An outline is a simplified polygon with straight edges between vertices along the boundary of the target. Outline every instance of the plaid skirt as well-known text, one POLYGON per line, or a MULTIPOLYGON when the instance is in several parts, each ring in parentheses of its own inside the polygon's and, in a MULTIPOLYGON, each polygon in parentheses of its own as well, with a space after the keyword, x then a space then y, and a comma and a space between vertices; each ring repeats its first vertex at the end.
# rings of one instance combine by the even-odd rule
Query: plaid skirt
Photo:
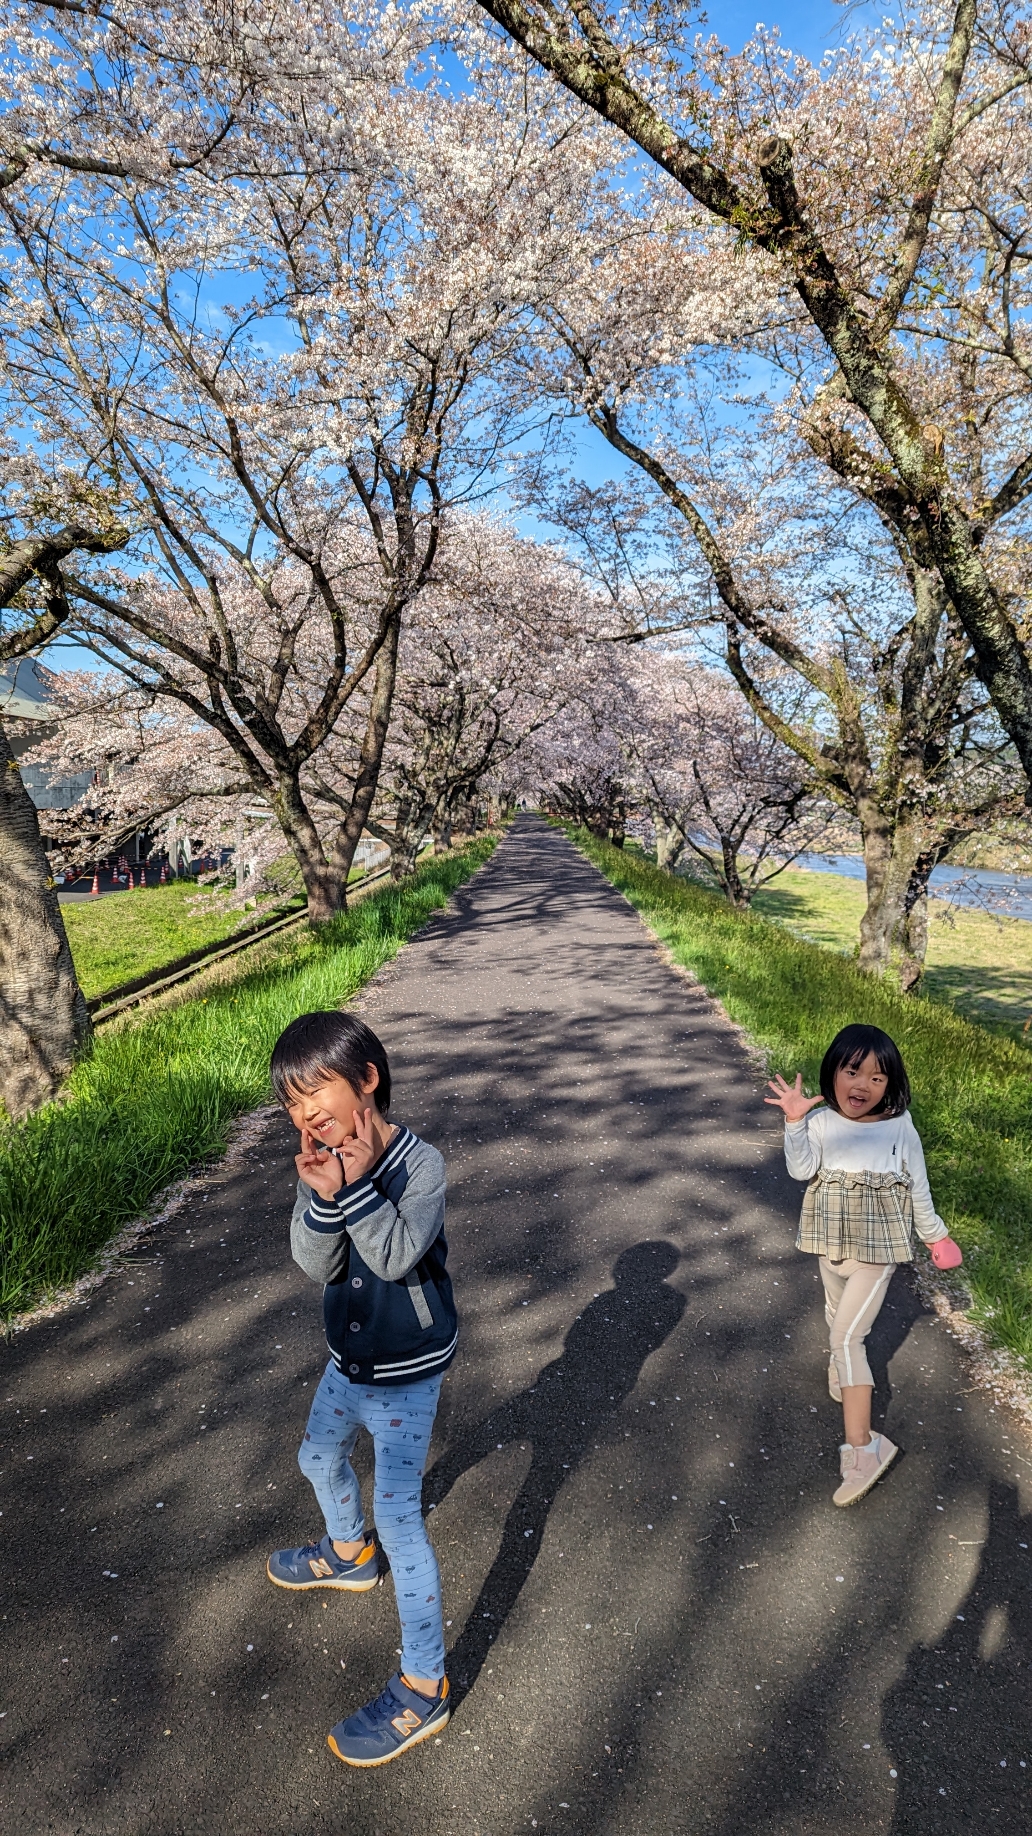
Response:
POLYGON ((809 1184, 804 1195, 796 1247, 806 1252, 823 1255, 833 1261, 849 1259, 881 1264, 909 1262, 914 1256, 912 1182, 904 1166, 902 1174, 866 1171, 851 1172, 838 1168, 821 1168, 809 1184))

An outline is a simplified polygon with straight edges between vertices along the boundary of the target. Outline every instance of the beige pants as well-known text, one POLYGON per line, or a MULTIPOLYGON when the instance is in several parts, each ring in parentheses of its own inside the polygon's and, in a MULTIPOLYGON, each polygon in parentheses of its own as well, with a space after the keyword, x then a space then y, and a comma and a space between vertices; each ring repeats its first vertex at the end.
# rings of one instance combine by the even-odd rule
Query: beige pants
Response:
POLYGON ((825 1292, 825 1312, 830 1331, 830 1352, 841 1386, 873 1385, 874 1381, 866 1355, 865 1340, 883 1304, 896 1264, 877 1264, 848 1259, 834 1262, 823 1256, 818 1259, 825 1292))

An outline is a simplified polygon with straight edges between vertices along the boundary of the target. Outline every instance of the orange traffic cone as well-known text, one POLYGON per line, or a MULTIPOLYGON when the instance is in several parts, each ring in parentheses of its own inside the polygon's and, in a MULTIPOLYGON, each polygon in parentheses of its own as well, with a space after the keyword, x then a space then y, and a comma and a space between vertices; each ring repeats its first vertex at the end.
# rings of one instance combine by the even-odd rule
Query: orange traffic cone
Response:
POLYGON ((145 864, 141 869, 140 879, 139 884, 141 888, 146 888, 146 868, 145 864))
POLYGON ((163 885, 167 883, 167 873, 166 864, 163 862, 161 869, 159 881, 159 884, 163 885))
POLYGON ((95 869, 91 891, 91 896, 98 896, 100 891, 99 886, 99 873, 95 869))
POLYGON ((130 870, 128 878, 128 890, 135 890, 134 874, 130 870))

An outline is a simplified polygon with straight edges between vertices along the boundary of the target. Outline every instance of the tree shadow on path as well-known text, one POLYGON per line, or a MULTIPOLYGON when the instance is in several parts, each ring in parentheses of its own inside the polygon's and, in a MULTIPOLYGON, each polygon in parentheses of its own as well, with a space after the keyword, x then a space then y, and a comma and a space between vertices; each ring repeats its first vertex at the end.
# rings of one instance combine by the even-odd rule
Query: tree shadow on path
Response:
POLYGON ((872 1327, 867 1343, 867 1354, 874 1381, 872 1404, 874 1425, 883 1429, 893 1398, 893 1392, 890 1376, 891 1361, 908 1339, 916 1321, 928 1315, 929 1311, 921 1300, 910 1272, 901 1265, 891 1280, 885 1302, 872 1327))
POLYGON ((685 1297, 665 1282, 681 1260, 675 1246, 663 1240, 643 1242, 621 1253, 613 1269, 614 1287, 597 1296, 569 1328, 562 1355, 543 1368, 532 1387, 506 1400, 446 1450, 433 1467, 424 1485, 427 1508, 437 1508, 460 1478, 487 1457, 516 1440, 532 1447, 531 1465, 506 1518, 497 1553, 463 1629, 449 1654, 449 1673, 457 1704, 473 1687, 495 1638, 516 1603, 541 1547, 549 1511, 565 1481, 572 1479, 635 1387, 645 1361, 679 1324, 687 1304, 685 1297))
POLYGON ((1016 1836, 1032 1827, 1032 1521, 1021 1513, 1016 1487, 998 1482, 989 1487, 987 1532, 977 1572, 960 1610, 936 1645, 915 1644, 899 1679, 884 1697, 883 1740, 899 1775, 891 1836, 967 1836, 971 1831, 996 1830, 1003 1836, 1016 1836))

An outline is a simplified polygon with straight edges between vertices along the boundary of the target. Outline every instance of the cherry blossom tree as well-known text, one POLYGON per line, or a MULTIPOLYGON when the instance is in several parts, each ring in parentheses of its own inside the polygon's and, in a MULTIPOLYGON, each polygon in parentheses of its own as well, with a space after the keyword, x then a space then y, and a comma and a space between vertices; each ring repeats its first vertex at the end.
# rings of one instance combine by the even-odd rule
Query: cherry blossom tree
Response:
POLYGON ((1022 12, 975 0, 903 10, 901 17, 855 37, 816 69, 763 33, 738 57, 697 36, 679 6, 631 5, 615 17, 584 0, 479 0, 483 11, 567 90, 645 154, 663 180, 697 205, 700 235, 716 252, 753 254, 775 311, 757 301, 768 346, 789 330, 805 357, 796 365, 801 424, 815 452, 891 521, 917 567, 930 573, 972 649, 975 668, 1028 775, 1032 774, 1032 661, 1006 577, 987 538, 1026 508, 1032 481, 1028 411, 1028 88, 1032 75, 1032 44, 1022 12), (962 419, 973 392, 936 389, 936 368, 950 346, 969 354, 971 375, 1009 404, 998 416, 992 470, 970 466, 962 419))
MULTIPOLYGON (((1020 792, 1014 755, 978 679, 978 658, 945 587, 922 524, 881 471, 861 468, 852 434, 814 433, 809 329, 786 317, 759 259, 701 235, 697 213, 645 182, 631 195, 592 203, 571 246, 567 273, 542 312, 542 334, 529 360, 535 386, 587 419, 633 469, 628 484, 587 491, 561 474, 548 493, 552 514, 586 554, 613 607, 613 632, 629 638, 681 627, 724 627, 724 658, 755 713, 862 830, 869 903, 861 928, 861 963, 879 972, 899 953, 905 986, 920 979, 928 873, 958 838, 1011 811, 1020 792), (758 358, 767 365, 768 387, 757 388, 758 358)), ((999 367, 985 382, 983 417, 972 415, 971 353, 947 348, 924 362, 920 399, 945 419, 947 400, 966 401, 965 466, 975 481, 1006 464, 1014 430, 1005 402, 1011 388, 999 367)), ((1011 534, 988 532, 982 547, 1012 605, 1025 590, 1025 510, 1011 534)), ((910 351, 898 359, 916 379, 919 358, 910 351)))
POLYGON ((466 516, 449 526, 435 580, 414 608, 404 640, 396 722, 388 746, 384 809, 393 815, 392 829, 372 826, 394 845, 394 871, 405 873, 428 835, 447 846, 455 823, 472 821, 470 811, 484 790, 504 797, 519 780, 528 743, 551 725, 576 691, 600 609, 583 575, 553 550, 518 535, 498 521, 466 516))
MULTIPOLYGON (((453 511, 444 518, 433 576, 412 605, 401 642, 399 675, 384 772, 368 829, 391 846, 396 877, 410 870, 417 853, 431 833, 442 847, 486 792, 497 795, 522 777, 526 745, 553 720, 579 686, 600 608, 583 575, 555 550, 522 537, 498 519, 453 511)), ((137 829, 159 834, 170 816, 204 849, 217 853, 229 844, 254 865, 241 894, 260 891, 262 872, 283 853, 283 837, 267 800, 259 803, 232 747, 178 699, 127 683, 125 673, 68 672, 53 677, 51 730, 29 757, 58 777, 89 767, 95 780, 78 805, 51 821, 62 849, 110 853, 137 829)), ((324 845, 350 803, 363 733, 362 712, 342 719, 301 771, 300 786, 324 845)))
MULTIPOLYGON (((93 780, 75 805, 47 813, 52 863, 56 870, 68 859, 88 860, 119 853, 140 832, 159 837, 171 817, 204 851, 220 850, 239 825, 243 807, 254 800, 232 751, 212 728, 196 719, 177 699, 162 699, 129 683, 122 672, 49 671, 46 727, 24 762, 45 767, 48 777, 57 782, 90 772, 93 780)), ((282 833, 273 822, 280 854, 283 850, 282 833)))
POLYGON ((827 849, 838 813, 798 758, 749 708, 729 675, 650 650, 630 665, 638 714, 624 745, 634 768, 634 788, 650 813, 656 833, 658 864, 673 869, 686 852, 702 863, 734 910, 747 909, 754 894, 806 850, 827 849))
POLYGON ((628 737, 638 724, 639 711, 624 654, 607 642, 594 645, 578 673, 575 689, 557 716, 524 748, 525 783, 532 787, 546 810, 580 825, 599 838, 622 848, 625 843, 629 810, 629 780, 628 737))
MULTIPOLYGON (((185 164, 198 171, 224 132, 208 110, 197 110, 195 90, 170 17, 136 12, 152 47, 161 41, 157 62, 177 74, 157 110, 153 85, 149 118, 128 135, 115 128, 103 149, 95 144, 98 117, 118 115, 119 81, 92 88, 82 81, 82 62, 63 47, 52 7, 16 6, 6 15, 5 80, 0 123, 0 201, 32 184, 33 174, 61 175, 74 208, 77 180, 147 167, 168 174, 185 164), (183 133, 168 135, 170 115, 177 114, 183 133)), ((92 1033, 78 984, 36 816, 0 721, 3 743, 0 845, 0 1099, 10 1116, 20 1116, 53 1097, 92 1033)), ((4 443, 0 458, 3 499, 0 517, 0 660, 9 662, 34 653, 71 619, 71 570, 91 555, 108 554, 127 544, 130 532, 120 518, 121 494, 109 471, 42 462, 27 444, 9 398, 4 404, 4 443)), ((77 23, 80 34, 105 36, 105 28, 82 9, 77 23)), ((109 38, 111 75, 119 68, 119 47, 109 38)))
MULTIPOLYGON (((528 403, 506 372, 506 357, 540 273, 561 241, 561 207, 577 149, 531 107, 502 116, 490 97, 442 97, 429 85, 404 84, 413 34, 374 8, 344 25, 299 2, 270 12, 255 44, 245 27, 194 64, 191 93, 214 130, 200 178, 187 159, 157 167, 118 152, 127 138, 136 146, 153 71, 144 17, 130 8, 118 42, 126 73, 117 108, 87 115, 92 148, 105 148, 106 169, 91 168, 86 208, 65 209, 64 169, 37 161, 3 197, 13 276, 5 328, 8 386, 71 464, 116 476, 130 504, 134 538, 129 562, 104 580, 72 582, 80 628, 101 655, 145 692, 175 697, 229 746, 255 797, 267 800, 302 868, 313 922, 329 918, 342 900, 354 849, 373 806, 390 717, 403 616, 432 575, 445 509, 479 488, 503 448, 527 422, 528 403), (305 798, 304 771, 339 723, 361 714, 362 733, 347 805, 328 838, 305 798)), ((99 91, 111 56, 103 21, 69 16, 67 62, 87 55, 99 91)), ((26 65, 46 93, 46 33, 26 65)), ((186 9, 186 45, 201 31, 199 16, 186 9)))
POLYGON ((678 626, 722 634, 723 660, 752 711, 778 744, 794 751, 806 780, 857 824, 867 876, 867 908, 861 923, 861 965, 879 973, 898 955, 904 986, 915 986, 921 975, 928 875, 959 839, 1015 813, 1023 795, 1021 771, 975 675, 971 648, 931 574, 920 572, 844 493, 830 503, 794 447, 773 464, 771 446, 744 441, 736 426, 725 444, 711 427, 656 465, 688 504, 692 519, 650 517, 634 494, 626 504, 618 492, 582 493, 567 523, 608 585, 614 632, 632 638, 653 629, 648 616, 656 598, 678 626), (670 543, 657 596, 648 573, 657 541, 670 543))

